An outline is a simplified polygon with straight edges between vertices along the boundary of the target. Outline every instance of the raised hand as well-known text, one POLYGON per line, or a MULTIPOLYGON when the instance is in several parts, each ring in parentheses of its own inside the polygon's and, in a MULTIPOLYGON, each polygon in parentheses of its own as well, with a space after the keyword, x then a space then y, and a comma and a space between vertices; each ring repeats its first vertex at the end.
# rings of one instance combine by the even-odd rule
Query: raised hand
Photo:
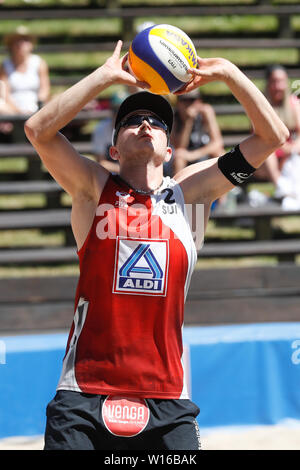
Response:
POLYGON ((183 88, 173 94, 180 95, 189 92, 201 86, 213 81, 224 80, 228 75, 230 68, 235 66, 227 60, 222 58, 217 58, 203 59, 198 56, 198 68, 192 68, 188 69, 188 73, 192 75, 192 80, 183 87, 183 88))
POLYGON ((126 65, 128 56, 128 52, 122 59, 120 56, 122 45, 123 44, 121 40, 119 40, 111 57, 107 59, 103 67, 107 70, 113 83, 123 84, 140 87, 141 88, 149 88, 150 86, 145 82, 140 81, 135 78, 131 73, 130 74, 126 65))

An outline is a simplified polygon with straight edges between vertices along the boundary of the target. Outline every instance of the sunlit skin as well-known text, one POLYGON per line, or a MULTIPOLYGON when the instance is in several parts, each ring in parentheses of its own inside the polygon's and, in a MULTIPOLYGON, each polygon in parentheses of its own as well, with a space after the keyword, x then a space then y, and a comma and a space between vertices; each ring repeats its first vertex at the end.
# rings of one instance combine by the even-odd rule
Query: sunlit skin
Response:
MULTIPOLYGON (((118 136, 116 146, 110 147, 110 155, 114 160, 118 160, 120 164, 120 176, 130 184, 132 179, 132 174, 134 174, 135 187, 142 188, 154 188, 160 185, 163 175, 163 170, 162 163, 169 160, 172 155, 172 149, 168 145, 167 136, 164 130, 160 128, 152 127, 145 119, 139 127, 121 127, 118 136), (138 184, 136 179, 138 174, 138 184), (156 171, 160 168, 159 172, 156 171)), ((152 115, 149 111, 145 112, 141 110, 130 114, 128 116, 139 114, 152 115)))

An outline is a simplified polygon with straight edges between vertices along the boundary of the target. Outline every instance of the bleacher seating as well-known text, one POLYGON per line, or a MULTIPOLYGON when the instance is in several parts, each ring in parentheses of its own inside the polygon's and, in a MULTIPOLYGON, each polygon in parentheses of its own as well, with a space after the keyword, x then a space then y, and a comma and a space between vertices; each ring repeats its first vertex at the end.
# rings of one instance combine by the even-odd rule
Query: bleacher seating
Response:
MULTIPOLYGON (((193 274, 186 304, 185 325, 201 325, 299 321, 299 295, 300 267, 295 265, 283 264, 279 270, 276 266, 268 266, 196 270, 193 274)), ((47 276, 45 277, 17 278, 2 279, 0 285, 0 294, 1 304, 6 307, 1 310, 1 331, 6 332, 19 332, 40 331, 52 329, 67 329, 71 325, 74 306, 74 298, 78 276, 47 276)))
MULTIPOLYGON (((272 256, 277 257, 279 262, 288 262, 293 263, 296 256, 300 254, 300 239, 293 239, 291 240, 267 240, 257 241, 206 243, 199 253, 199 259, 208 259, 219 258, 223 259, 230 258, 243 258, 247 257, 272 256)), ((39 228, 50 228, 55 229, 64 228, 66 232, 66 245, 70 244, 74 246, 53 248, 35 248, 0 250, 0 266, 22 266, 27 265, 32 266, 43 265, 78 264, 78 259, 72 234, 69 230, 69 224, 64 226, 63 222, 55 220, 53 213, 47 221, 44 216, 39 217, 38 224, 39 228)), ((24 223, 22 228, 32 228, 32 224, 24 223)), ((19 228, 16 224, 13 229, 19 228)))
MULTIPOLYGON (((203 5, 175 2, 168 6, 164 4, 156 6, 128 2, 108 2, 107 7, 100 2, 88 2, 84 5, 76 8, 63 6, 58 1, 56 6, 49 7, 29 5, 18 8, 11 8, 1 5, 1 19, 12 19, 22 21, 30 20, 34 21, 46 19, 50 20, 71 19, 121 19, 120 35, 125 41, 124 50, 128 49, 129 42, 135 33, 133 22, 141 18, 154 17, 170 17, 175 19, 183 16, 204 18, 217 15, 227 17, 231 15, 235 17, 253 16, 258 18, 266 16, 278 18, 278 24, 276 30, 259 34, 254 31, 214 33, 201 33, 201 28, 191 34, 197 48, 201 53, 201 49, 232 50, 245 49, 249 50, 262 49, 287 49, 287 65, 290 78, 300 78, 299 60, 294 63, 289 62, 289 51, 300 51, 300 41, 291 24, 291 18, 300 12, 300 6, 296 4, 291 5, 257 1, 250 3, 246 3, 241 0, 239 4, 231 5, 225 3, 221 5, 214 4, 203 5)), ((45 32, 40 35, 36 51, 41 54, 59 52, 63 53, 70 52, 77 53, 84 52, 88 54, 101 51, 112 51, 118 36, 109 34, 87 35, 78 36, 74 33, 66 31, 65 35, 50 35, 45 32)), ((89 67, 79 68, 68 65, 59 67, 51 66, 51 80, 52 86, 69 86, 91 70, 89 67)), ((206 101, 211 102, 214 106, 221 102, 225 104, 222 115, 231 115, 234 110, 235 101, 231 95, 223 96, 219 93, 211 95, 204 87, 203 96, 206 101)), ((265 64, 244 64, 240 67, 252 78, 263 78, 265 64)), ((229 147, 238 142, 240 136, 224 129, 224 135, 225 145, 229 147)), ((83 119, 91 119, 90 115, 86 114, 83 119)), ((0 54, 5 51, 0 46, 0 54)))
MULTIPOLYGON (((296 307, 298 292, 299 270, 294 262, 300 251, 299 237, 274 240, 271 221, 275 218, 299 215, 300 211, 282 211, 278 205, 268 208, 238 207, 235 212, 214 211, 210 217, 215 222, 229 225, 237 221, 250 220, 255 233, 254 239, 232 242, 216 241, 206 243, 198 257, 202 259, 225 258, 238 258, 258 256, 275 256, 280 264, 276 271, 268 266, 251 269, 231 269, 227 279, 233 280, 230 286, 223 285, 228 273, 218 269, 207 270, 203 279, 196 270, 187 302, 187 324, 246 321, 284 321, 282 303, 288 301, 290 307, 288 321, 296 320, 298 312, 296 307), (227 317, 220 317, 221 309, 215 307, 217 302, 221 302, 227 317), (238 315, 243 301, 247 308, 243 310, 243 319, 238 315), (274 295, 278 304, 274 308, 274 295), (199 316, 200 308, 205 317, 199 316), (249 314, 255 312, 255 319, 249 314), (203 284, 204 278, 209 280, 203 284)), ((290 78, 300 78, 300 65, 299 61, 300 39, 292 27, 291 17, 300 14, 300 4, 282 4, 259 1, 247 4, 241 0, 240 4, 230 5, 188 5, 148 6, 143 3, 133 6, 128 2, 107 2, 107 6, 99 7, 95 0, 79 8, 31 6, 16 8, 0 6, 0 20, 36 21, 47 19, 121 18, 121 35, 126 51, 134 33, 134 21, 141 18, 161 17, 162 23, 167 17, 198 16, 272 16, 278 19, 277 30, 260 34, 251 32, 204 34, 199 31, 191 35, 198 50, 246 50, 287 50, 287 67, 290 78), (297 61, 289 60, 289 51, 297 52, 297 61)), ((70 225, 70 209, 61 205, 62 190, 45 172, 33 147, 26 140, 12 144, 0 144, 0 159, 22 157, 28 159, 28 171, 20 175, 6 174, 0 175, 0 196, 36 194, 46 194, 46 203, 44 209, 0 210, 0 230, 38 229, 42 231, 60 230, 65 233, 65 244, 57 247, 20 246, 0 249, 0 266, 24 266, 77 264, 76 248, 70 225)), ((27 329, 66 328, 70 325, 76 276, 56 278, 5 279, 0 282, 0 304, 6 305, 0 328, 5 330, 24 329, 23 317, 27 322, 27 329), (34 316, 28 321, 31 312, 34 316)), ((44 34, 40 36, 36 51, 41 54, 84 52, 89 55, 99 51, 112 51, 117 39, 114 35, 106 35, 79 37, 66 31, 65 37, 44 34)), ((68 87, 92 70, 91 66, 73 67, 69 64, 50 67, 52 87, 68 87)), ((208 90, 203 93, 204 99, 213 105, 218 117, 245 114, 230 94, 212 93, 208 90)), ((234 130, 224 128, 223 133, 225 147, 231 147, 247 136, 245 128, 234 130)), ((241 68, 251 79, 263 79, 265 64, 244 62, 241 68)), ((109 110, 80 112, 73 121, 97 121, 109 115, 109 110)), ((91 155, 92 149, 89 138, 73 143, 79 152, 91 155)), ((26 116, 0 116, 0 120, 24 121, 26 116)), ((0 46, 0 56, 5 50, 0 46)))

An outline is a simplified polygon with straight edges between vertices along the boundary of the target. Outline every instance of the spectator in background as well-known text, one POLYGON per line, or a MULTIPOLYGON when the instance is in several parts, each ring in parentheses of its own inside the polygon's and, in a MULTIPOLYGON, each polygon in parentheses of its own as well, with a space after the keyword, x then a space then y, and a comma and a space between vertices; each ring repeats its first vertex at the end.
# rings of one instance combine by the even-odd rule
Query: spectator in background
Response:
MULTIPOLYGON (((48 67, 45 61, 39 56, 32 53, 35 43, 35 39, 29 32, 25 26, 19 26, 16 31, 5 36, 4 42, 9 54, 4 60, 0 68, 0 79, 6 84, 6 108, 0 111, 3 114, 32 114, 38 110, 44 103, 48 101, 50 94, 50 84, 48 67)), ((0 129, 4 133, 13 131, 14 137, 17 140, 24 137, 23 126, 14 125, 14 128, 11 123, 1 123, 0 129)))
POLYGON ((124 91, 120 91, 115 93, 111 96, 110 104, 112 113, 112 116, 105 119, 101 120, 97 126, 96 126, 92 135, 92 141, 93 153, 97 161, 105 168, 109 171, 115 173, 119 173, 119 163, 112 159, 109 154, 109 149, 112 144, 112 134, 114 127, 114 122, 117 111, 120 105, 123 101, 129 94, 124 91))
POLYGON ((274 183, 276 190, 275 195, 283 199, 283 205, 286 207, 292 207, 296 204, 300 207, 300 104, 296 95, 291 93, 289 88, 288 75, 286 69, 280 65, 274 65, 267 68, 266 73, 266 96, 277 114, 285 124, 290 132, 290 138, 282 147, 271 154, 259 170, 256 177, 260 179, 266 179, 274 183))
POLYGON ((223 141, 216 118, 215 113, 211 105, 204 103, 201 98, 199 90, 194 91, 184 95, 180 95, 178 98, 175 115, 174 128, 172 135, 172 144, 175 150, 174 159, 174 172, 175 174, 189 164, 201 161, 224 154, 223 141))
POLYGON ((0 79, 6 83, 7 87, 7 103, 11 108, 12 112, 23 114, 31 114, 37 111, 42 104, 48 101, 50 94, 50 83, 47 63, 39 56, 32 53, 36 39, 30 34, 25 26, 19 26, 14 33, 9 34, 4 38, 4 42, 8 50, 9 56, 3 62, 0 69, 0 79))

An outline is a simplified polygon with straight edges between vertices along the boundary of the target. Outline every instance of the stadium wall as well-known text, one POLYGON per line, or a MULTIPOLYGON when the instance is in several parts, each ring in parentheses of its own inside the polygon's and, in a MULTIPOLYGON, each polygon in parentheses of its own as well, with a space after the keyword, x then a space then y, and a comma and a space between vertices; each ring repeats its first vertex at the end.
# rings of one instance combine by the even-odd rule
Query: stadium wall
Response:
MULTIPOLYGON (((275 424, 286 418, 300 419, 300 322, 293 323, 279 323, 194 327, 184 327, 185 363, 192 400, 201 408, 198 418, 200 428, 207 428, 219 426, 275 424)), ((60 374, 67 338, 67 333, 24 335, 0 337, 0 438, 15 436, 30 436, 43 434, 46 420, 46 406, 55 394, 55 390, 60 374)))

